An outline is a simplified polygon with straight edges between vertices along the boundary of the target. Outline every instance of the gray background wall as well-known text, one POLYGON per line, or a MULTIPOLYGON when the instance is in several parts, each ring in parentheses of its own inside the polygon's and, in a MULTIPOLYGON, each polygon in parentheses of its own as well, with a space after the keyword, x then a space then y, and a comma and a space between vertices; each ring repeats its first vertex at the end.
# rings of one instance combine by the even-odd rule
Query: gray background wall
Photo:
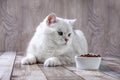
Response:
POLYGON ((34 31, 37 26, 48 14, 52 12, 56 13, 59 17, 68 18, 77 18, 77 23, 76 21, 74 29, 80 29, 84 32, 86 37, 87 37, 89 47, 89 51, 101 54, 104 56, 120 56, 120 0, 0 0, 0 51, 17 51, 21 52, 25 51, 26 47, 27 47, 28 43, 33 35, 34 31))

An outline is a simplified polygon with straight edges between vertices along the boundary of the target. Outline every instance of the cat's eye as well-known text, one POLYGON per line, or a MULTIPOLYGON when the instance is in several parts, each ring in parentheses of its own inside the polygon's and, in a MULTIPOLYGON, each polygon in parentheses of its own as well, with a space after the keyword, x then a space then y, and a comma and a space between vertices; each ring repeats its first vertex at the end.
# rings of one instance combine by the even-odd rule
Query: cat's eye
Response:
POLYGON ((71 33, 69 33, 68 36, 69 38, 71 35, 71 33))
POLYGON ((63 34, 63 32, 59 31, 58 32, 58 33, 61 37, 63 34))

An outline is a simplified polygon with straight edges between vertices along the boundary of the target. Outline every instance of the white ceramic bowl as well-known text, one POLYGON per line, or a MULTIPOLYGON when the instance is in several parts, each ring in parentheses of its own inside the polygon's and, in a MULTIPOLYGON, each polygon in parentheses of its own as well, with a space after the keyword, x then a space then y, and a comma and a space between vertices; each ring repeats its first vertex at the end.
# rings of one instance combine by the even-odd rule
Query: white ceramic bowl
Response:
POLYGON ((99 69, 99 68, 101 61, 101 57, 85 57, 75 56, 75 60, 77 69, 81 69, 94 70, 99 69))

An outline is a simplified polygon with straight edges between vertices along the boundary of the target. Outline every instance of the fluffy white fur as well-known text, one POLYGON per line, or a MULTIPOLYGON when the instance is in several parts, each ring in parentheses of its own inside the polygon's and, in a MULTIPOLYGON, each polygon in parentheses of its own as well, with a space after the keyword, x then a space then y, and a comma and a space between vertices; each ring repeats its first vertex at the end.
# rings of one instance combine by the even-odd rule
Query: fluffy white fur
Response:
POLYGON ((86 39, 82 31, 78 30, 73 30, 73 25, 75 21, 76 20, 62 19, 64 18, 55 17, 57 16, 53 13, 51 14, 50 14, 43 20, 37 28, 35 33, 29 44, 27 49, 27 53, 26 57, 23 58, 21 62, 23 64, 33 64, 39 62, 45 63, 44 64, 44 66, 53 66, 64 65, 72 63, 74 63, 74 56, 77 55, 83 54, 88 52, 87 40, 86 39), (59 31, 64 33, 62 34, 64 35, 59 35, 58 33, 59 31), (69 35, 71 36, 68 36, 69 35), (65 40, 66 39, 68 40, 65 40))

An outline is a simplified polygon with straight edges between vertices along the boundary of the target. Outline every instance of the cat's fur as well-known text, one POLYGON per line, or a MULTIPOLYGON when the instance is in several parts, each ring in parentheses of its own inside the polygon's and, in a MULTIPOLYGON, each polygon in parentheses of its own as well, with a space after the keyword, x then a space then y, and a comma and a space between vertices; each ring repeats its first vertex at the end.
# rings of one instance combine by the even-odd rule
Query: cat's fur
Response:
POLYGON ((78 30, 73 30, 73 25, 75 21, 76 20, 62 19, 64 18, 55 17, 57 16, 53 13, 51 13, 43 20, 37 28, 35 33, 29 44, 27 49, 27 53, 26 57, 23 58, 21 62, 23 64, 33 64, 39 62, 43 62, 44 64, 44 66, 55 66, 69 64, 74 62, 74 56, 77 55, 83 54, 88 52, 87 40, 86 39, 82 31, 78 30), (58 34, 58 32, 64 32, 63 33, 58 34), (61 34, 63 35, 59 35, 61 34))

